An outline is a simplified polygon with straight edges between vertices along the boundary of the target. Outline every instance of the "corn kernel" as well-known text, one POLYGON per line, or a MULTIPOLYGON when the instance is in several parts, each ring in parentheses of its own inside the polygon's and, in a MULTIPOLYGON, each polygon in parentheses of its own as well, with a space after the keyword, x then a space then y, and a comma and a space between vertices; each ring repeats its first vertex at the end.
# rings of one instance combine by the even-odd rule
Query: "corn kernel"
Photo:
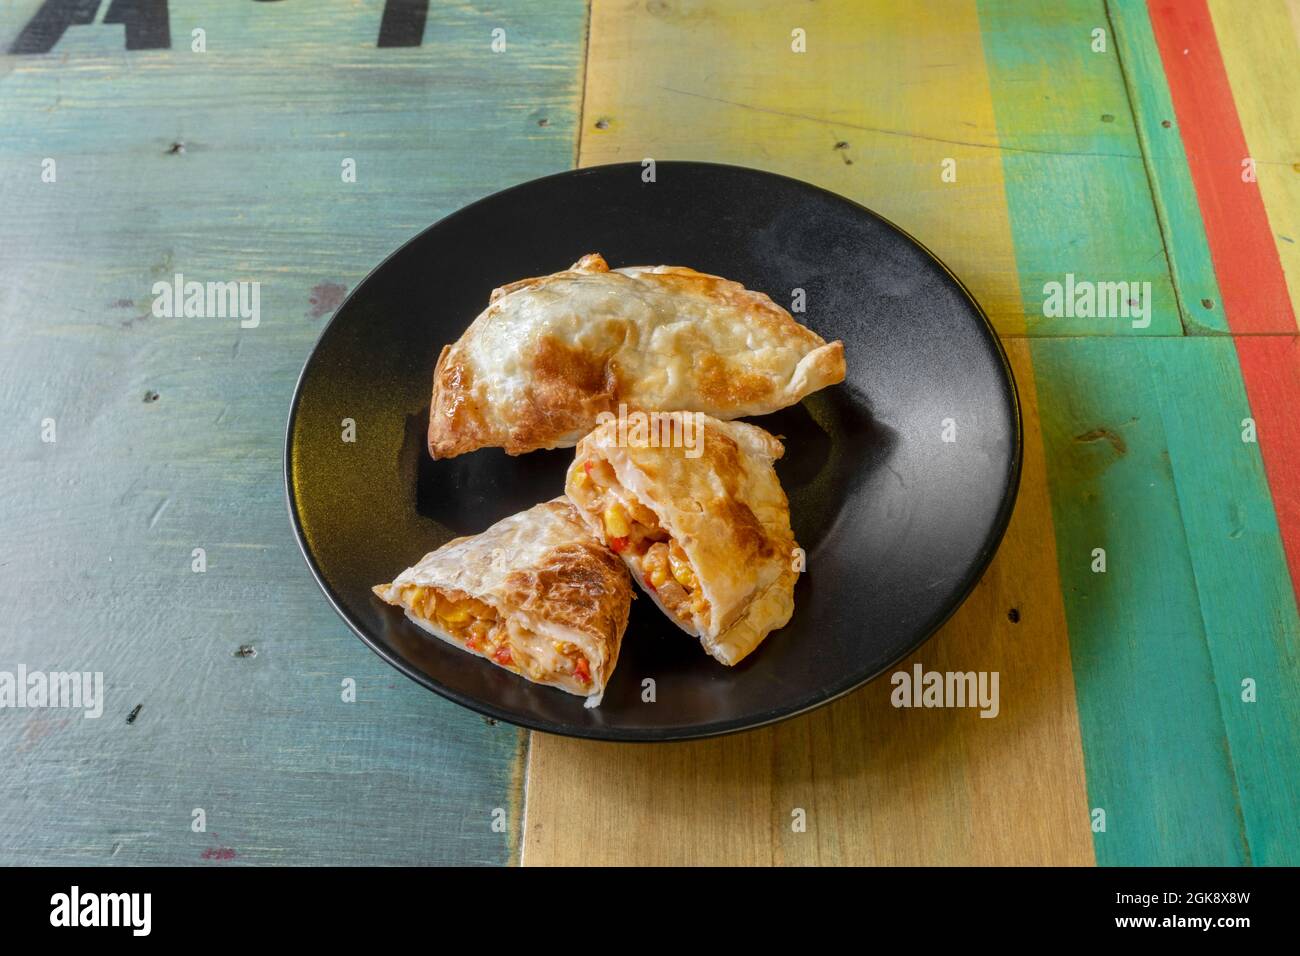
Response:
POLYGON ((668 558, 673 576, 684 588, 693 589, 697 587, 697 582, 693 570, 684 554, 674 542, 670 549, 668 558))
POLYGON ((469 608, 463 605, 452 604, 450 605, 440 605, 437 610, 437 616, 444 621, 450 624, 462 624, 468 621, 472 616, 469 608))
POLYGON ((626 538, 630 533, 630 525, 626 513, 620 504, 614 502, 606 508, 603 515, 604 524, 607 536, 613 538, 626 538))

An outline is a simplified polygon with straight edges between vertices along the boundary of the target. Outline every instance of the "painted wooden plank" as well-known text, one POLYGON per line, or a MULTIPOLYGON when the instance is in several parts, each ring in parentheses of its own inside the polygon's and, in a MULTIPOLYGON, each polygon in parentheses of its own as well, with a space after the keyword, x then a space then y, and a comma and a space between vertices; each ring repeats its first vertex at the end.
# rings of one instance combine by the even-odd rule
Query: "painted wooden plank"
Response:
POLYGON ((1231 341, 1202 338, 1126 344, 1102 339, 1034 343, 1048 462, 1091 800, 1108 813, 1108 829, 1095 837, 1101 863, 1233 864, 1292 861, 1300 848, 1294 832, 1297 717, 1294 698, 1296 618, 1258 453, 1239 439, 1244 398, 1231 341), (1243 702, 1241 681, 1248 677, 1275 690, 1263 705, 1243 702), (1094 573, 1094 548, 1105 548, 1106 572, 1094 573))
MULTIPOLYGON (((483 194, 570 165, 575 147, 586 9, 581 2, 519 2, 503 8, 436 5, 418 47, 377 48, 383 4, 256 4, 172 0, 170 49, 127 52, 123 24, 70 27, 50 54, 0 57, 0 190, 0 405, 11 411, 0 420, 0 541, 0 667, 103 670, 108 703, 98 721, 51 710, 0 710, 0 863, 498 863, 517 857, 525 735, 444 702, 401 677, 351 636, 318 593, 291 538, 280 477, 284 420, 297 371, 330 312, 375 263, 418 229, 483 194), (151 315, 152 283, 180 271, 194 280, 260 281, 260 325, 243 330, 237 319, 163 319, 151 315), (199 25, 206 29, 207 54, 192 53, 188 38, 199 25), (57 160, 57 182, 41 182, 43 157, 57 160), (507 51, 493 54, 491 30, 507 30, 507 51), (56 443, 41 442, 43 418, 56 420, 56 443), (190 570, 195 547, 206 548, 206 573, 190 570), (356 680, 357 703, 341 700, 343 679, 356 680), (206 833, 190 829, 194 808, 206 810, 206 833), (345 158, 356 159, 357 182, 342 179, 345 158)), ((4 36, 37 5, 7 3, 4 36)))
MULTIPOLYGON (((1160 384, 1159 405, 1190 556, 1252 863, 1264 865, 1298 865, 1300 855, 1300 694, 1300 623, 1259 445, 1242 441, 1242 421, 1249 407, 1233 342, 1162 342, 1146 354, 1160 384)), ((1293 336, 1266 343, 1265 348, 1291 351, 1292 369, 1300 376, 1300 358, 1293 336)), ((1251 337, 1251 343, 1263 343, 1271 337, 1251 337)))
MULTIPOLYGON (((1294 80, 1300 65, 1300 5, 1292 0, 1260 0, 1245 11, 1239 3, 1206 2, 1240 128, 1254 166, 1257 188, 1266 216, 1269 241, 1290 293, 1291 310, 1275 310, 1269 330, 1294 332, 1300 309, 1300 103, 1294 80)), ((1237 157, 1237 172, 1240 179, 1242 157, 1237 157)))
MULTIPOLYGON (((1166 256, 1121 68, 1112 43, 1094 53, 1094 31, 1110 31, 1103 0, 1086 0, 1036 5, 994 0, 980 0, 980 26, 993 89, 1009 207, 1029 332, 1034 335, 1180 334, 1181 325, 1166 256), (1105 283, 1126 283, 1127 293, 1108 300, 1105 317, 1048 316, 1049 284, 1101 292, 1105 283), (1130 299, 1139 306, 1140 316, 1133 315, 1130 299)), ((1086 295, 1080 290, 1075 296, 1081 307, 1086 295)))
MULTIPOLYGON (((1153 2, 1148 5, 1198 198, 1232 331, 1256 333, 1296 331, 1296 321, 1279 252, 1293 245, 1275 238, 1260 192, 1267 181, 1275 195, 1282 233, 1294 239, 1284 182, 1296 177, 1294 170, 1278 171, 1277 164, 1295 145, 1278 146, 1279 135, 1267 124, 1255 123, 1264 141, 1254 148, 1269 151, 1254 158, 1258 182, 1249 181, 1243 164, 1252 159, 1225 66, 1216 41, 1216 25, 1204 0, 1185 2, 1153 2), (1252 293, 1234 298, 1230 280, 1237 274, 1252 293), (1243 233, 1264 238, 1261 243, 1242 244, 1243 233)), ((1261 84, 1259 74, 1239 77, 1244 103, 1253 102, 1261 84)), ((1289 49, 1292 68, 1298 59, 1289 29, 1271 43, 1284 55, 1289 49)), ((1262 15, 1269 7, 1261 3, 1250 18, 1262 15)), ((1241 17, 1223 16, 1224 28, 1241 17)))
MULTIPOLYGON (((1024 406, 1027 455, 1016 514, 996 559, 969 601, 916 659, 930 670, 999 670, 1004 712, 987 721, 967 711, 900 710, 890 706, 888 682, 877 683, 824 709, 766 730, 716 741, 660 747, 606 746, 534 734, 530 749, 524 864, 608 863, 1092 863, 1078 730, 1031 366, 1023 339, 1008 343, 1024 406), (792 812, 807 812, 807 832, 794 832, 792 812)), ((958 273, 996 309, 1002 328, 1020 327, 1019 286, 1002 252, 1007 241, 1000 182, 988 159, 997 155, 975 10, 971 3, 926 4, 819 4, 796 12, 776 4, 717 9, 598 3, 593 10, 581 149, 583 164, 641 157, 694 158, 756 164, 827 186, 894 216, 940 254, 962 261, 958 273), (958 183, 939 182, 937 166, 956 150, 958 183), (806 29, 808 53, 786 54, 794 28, 806 29)))
MULTIPOLYGON (((1183 133, 1229 323, 1233 333, 1252 335, 1278 328, 1294 335, 1296 317, 1277 243, 1257 182, 1242 182, 1242 157, 1250 154, 1216 38, 1216 25, 1204 0, 1179 4, 1151 2, 1150 12, 1176 109, 1184 120, 1183 133)), ((1241 338, 1236 346, 1256 425, 1295 592, 1300 595, 1300 445, 1300 428, 1293 411, 1300 403, 1300 366, 1293 337, 1255 341, 1241 338)), ((1276 206, 1281 216, 1289 215, 1286 202, 1276 206)), ((1253 91, 1247 90, 1242 102, 1253 102, 1253 91)), ((1277 143, 1265 133, 1268 149, 1277 143)))
POLYGON ((1221 333, 1229 331, 1197 199, 1161 59, 1148 16, 1145 0, 1107 0, 1107 9, 1142 148, 1184 329, 1188 334, 1221 333))

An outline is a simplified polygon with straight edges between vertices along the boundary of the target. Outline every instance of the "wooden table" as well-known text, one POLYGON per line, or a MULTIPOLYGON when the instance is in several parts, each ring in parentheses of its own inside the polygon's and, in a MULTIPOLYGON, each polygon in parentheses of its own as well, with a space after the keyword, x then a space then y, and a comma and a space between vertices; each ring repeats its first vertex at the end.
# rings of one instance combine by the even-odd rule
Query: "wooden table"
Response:
POLYGON ((101 720, 58 709, 0 709, 0 863, 829 863, 1300 863, 1300 484, 1300 129, 1298 0, 853 1, 521 0, 500 3, 2 0, 0 85, 0 669, 102 670, 107 704, 101 720), (1026 455, 1018 507, 999 554, 968 603, 906 666, 1001 673, 1001 714, 893 708, 883 680, 825 709, 762 731, 687 746, 604 746, 496 726, 403 680, 347 632, 313 584, 290 534, 281 485, 281 441, 294 378, 328 315, 379 259, 428 223, 495 189, 572 166, 649 158, 743 163, 806 179, 871 206, 924 241, 968 283, 1005 339, 1025 407, 1026 455), (193 279, 261 282, 261 324, 153 316, 151 286, 180 272, 193 279), (1149 283, 1150 320, 1044 315, 1045 284, 1068 280, 1149 283))

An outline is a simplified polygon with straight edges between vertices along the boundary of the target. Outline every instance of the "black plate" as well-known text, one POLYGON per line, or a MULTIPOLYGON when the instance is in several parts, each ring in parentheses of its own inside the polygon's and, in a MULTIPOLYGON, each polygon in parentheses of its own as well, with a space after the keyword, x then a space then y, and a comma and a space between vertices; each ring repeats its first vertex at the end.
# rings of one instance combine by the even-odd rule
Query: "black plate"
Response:
POLYGON ((293 399, 286 444, 286 482, 295 532, 315 577, 344 621, 379 655, 424 686, 481 713, 545 732, 618 740, 664 740, 701 737, 756 727, 816 707, 863 684, 923 643, 965 599, 994 553, 1009 518, 1020 474, 1021 436, 1018 401, 1006 356, 981 309, 940 262, 897 227, 844 198, 796 180, 741 167, 661 161, 650 184, 637 163, 574 170, 520 185, 477 202, 423 231, 376 268, 336 312, 305 365, 293 399), (795 617, 740 665, 729 669, 711 660, 646 599, 636 600, 617 668, 599 709, 584 709, 582 699, 531 683, 427 636, 369 592, 451 537, 476 533, 499 519, 560 494, 571 449, 509 457, 494 448, 434 463, 424 448, 433 366, 441 346, 457 339, 499 284, 563 269, 587 252, 601 252, 612 265, 681 264, 736 280, 791 308, 793 289, 804 289, 807 313, 796 316, 828 340, 843 339, 848 367, 847 381, 756 423, 785 438, 786 456, 777 466, 808 567, 797 586, 795 617), (342 442, 343 419, 355 420, 356 442, 342 442), (655 702, 643 702, 643 680, 655 680, 655 702), (955 442, 942 440, 947 418, 955 424, 955 442))

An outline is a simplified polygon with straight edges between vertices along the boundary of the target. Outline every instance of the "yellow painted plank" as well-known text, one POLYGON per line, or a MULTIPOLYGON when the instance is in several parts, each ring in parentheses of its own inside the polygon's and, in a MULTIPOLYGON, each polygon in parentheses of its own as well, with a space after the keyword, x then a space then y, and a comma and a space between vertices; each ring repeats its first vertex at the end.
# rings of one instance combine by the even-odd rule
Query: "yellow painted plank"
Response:
POLYGON ((970 710, 899 710, 890 705, 890 684, 884 679, 819 711, 758 732, 698 743, 665 745, 606 745, 534 733, 530 750, 523 860, 524 865, 607 864, 1090 864, 1094 862, 1067 636, 1060 591, 1033 377, 1026 339, 1008 343, 1024 406, 1026 444, 1022 490, 1005 541, 979 587, 950 623, 914 657, 928 670, 988 670, 1000 673, 1001 713, 986 720, 970 710), (792 814, 800 808, 807 814, 807 832, 794 832, 792 814))
POLYGON ((1023 334, 1025 322, 1003 189, 1003 172, 975 5, 967 0, 920 3, 849 0, 804 4, 767 0, 720 3, 697 0, 595 0, 592 7, 580 165, 654 159, 692 159, 748 165, 805 179, 866 204, 924 241, 962 277, 1003 334, 1023 334), (942 181, 944 159, 955 160, 956 182, 942 181), (805 31, 806 53, 792 51, 796 29, 805 31))
MULTIPOLYGON (((1258 188, 1264 203, 1295 314, 1300 317, 1300 98, 1296 91, 1296 77, 1300 64, 1300 0, 1259 0, 1244 7, 1239 0, 1210 0, 1209 5, 1219 46, 1245 138, 1255 162, 1258 188)), ((1243 182, 1242 189, 1254 188, 1243 182)))
MULTIPOLYGON (((809 715, 757 732, 713 741, 658 746, 600 744, 534 734, 531 741, 523 854, 524 864, 1031 863, 1094 863, 1072 675, 1031 365, 1025 339, 1008 341, 1024 406, 1026 447, 1020 500, 1000 552, 971 599, 915 659, 931 670, 998 670, 1002 689, 1001 716, 982 720, 973 711, 895 710, 886 679, 809 715), (792 813, 807 813, 807 832, 794 832, 792 813)), ((1004 333, 1024 333, 1024 321, 979 25, 973 3, 829 3, 796 7, 772 2, 718 5, 665 0, 645 5, 597 0, 593 6, 579 157, 582 165, 644 159, 697 159, 757 166, 813 182, 867 204, 923 238, 971 287, 1004 333), (942 159, 957 160, 957 183, 941 181, 942 159), (807 53, 791 52, 791 30, 806 31, 807 53)))

